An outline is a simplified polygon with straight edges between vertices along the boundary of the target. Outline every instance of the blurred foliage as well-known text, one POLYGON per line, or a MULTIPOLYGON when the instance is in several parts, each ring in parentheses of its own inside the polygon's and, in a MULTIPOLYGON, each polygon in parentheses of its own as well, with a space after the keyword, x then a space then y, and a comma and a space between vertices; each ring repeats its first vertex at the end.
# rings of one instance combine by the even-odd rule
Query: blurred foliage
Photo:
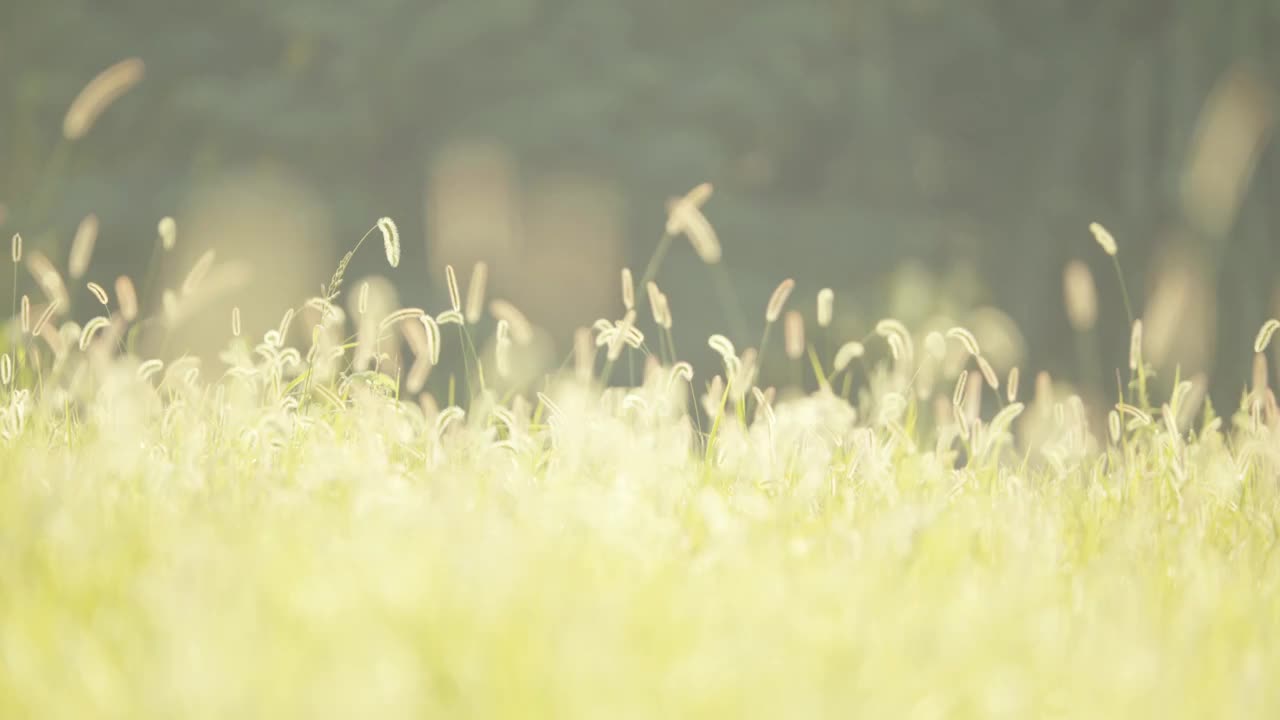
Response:
MULTIPOLYGON (((0 199, 9 209, 2 230, 63 247, 80 216, 98 212, 109 264, 143 267, 157 217, 171 213, 192 185, 219 172, 263 165, 282 166, 309 182, 331 208, 337 237, 356 238, 379 214, 397 216, 406 237, 422 237, 422 190, 428 162, 453 140, 478 137, 500 141, 530 174, 566 170, 610 179, 628 200, 628 258, 642 266, 654 243, 665 198, 706 179, 718 186, 707 212, 725 240, 727 264, 749 311, 784 274, 800 279, 805 304, 822 284, 836 287, 844 313, 856 308, 868 322, 888 308, 890 270, 911 258, 937 276, 979 277, 980 284, 937 284, 959 291, 930 310, 988 302, 1010 313, 1027 335, 1034 366, 1075 374, 1061 291, 1062 266, 1077 256, 1092 265, 1101 295, 1105 367, 1122 364, 1128 337, 1115 280, 1085 228, 1098 219, 1115 231, 1134 293, 1143 295, 1149 259, 1170 230, 1184 226, 1177 192, 1201 108, 1219 77, 1242 62, 1260 68, 1274 95, 1280 59, 1280 0, 1043 0, 1039 2, 908 0, 811 0, 796 3, 665 0, 411 0, 226 2, 52 0, 2 4, 0 18, 0 199), (88 77, 128 55, 145 59, 148 77, 75 148, 59 151, 61 113, 88 77)), ((1251 335, 1266 315, 1280 266, 1280 165, 1274 147, 1263 152, 1235 223, 1223 239, 1178 235, 1203 248, 1220 286, 1219 364, 1242 376, 1251 335)), ((714 318, 697 318, 700 276, 677 265, 664 279, 691 335, 706 335, 714 318)), ((423 251, 410 242, 406 260, 423 251)))

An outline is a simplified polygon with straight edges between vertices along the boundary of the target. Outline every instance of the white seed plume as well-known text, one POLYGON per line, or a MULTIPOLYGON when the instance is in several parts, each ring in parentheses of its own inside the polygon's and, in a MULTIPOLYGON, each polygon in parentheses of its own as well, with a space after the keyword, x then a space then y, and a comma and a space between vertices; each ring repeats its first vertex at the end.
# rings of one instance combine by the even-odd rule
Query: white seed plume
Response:
POLYGON ((23 245, 23 240, 20 234, 16 233, 12 236, 11 245, 11 256, 12 262, 16 264, 21 262, 23 245))
POLYGON ((1064 268, 1063 284, 1064 302, 1070 324, 1078 333, 1090 330, 1096 322, 1097 310, 1096 288, 1091 272, 1083 262, 1072 261, 1064 268))
POLYGON ((1109 231, 1099 223, 1095 222, 1090 224, 1089 228, 1095 239, 1107 255, 1112 256, 1116 256, 1118 249, 1115 239, 1109 231))
POLYGON ((715 264, 719 262, 722 254, 719 241, 713 228, 701 211, 701 206, 712 194, 712 184, 703 183, 689 191, 686 195, 671 202, 668 207, 668 217, 665 230, 668 235, 684 234, 702 261, 707 264, 715 264))
POLYGON ((82 329, 79 340, 79 347, 81 351, 86 351, 97 332, 109 325, 109 320, 105 317, 101 316, 97 316, 88 321, 82 329))
POLYGON ((30 273, 50 300, 63 307, 69 304, 69 298, 66 287, 61 275, 51 261, 42 253, 37 250, 27 254, 27 266, 30 273))
POLYGON ((139 379, 145 381, 161 371, 164 366, 163 361, 156 359, 150 359, 141 363, 136 370, 136 374, 139 379))
POLYGON ((86 134, 103 111, 142 79, 145 69, 143 61, 137 58, 130 58, 112 65, 98 74, 83 88, 70 105, 63 121, 63 136, 69 140, 78 140, 86 134))
POLYGON ((875 332, 886 340, 889 345, 895 360, 899 360, 910 363, 914 357, 914 347, 910 333, 904 324, 893 318, 886 318, 879 321, 875 327, 875 332))
POLYGON ((109 303, 109 299, 107 293, 104 288, 97 283, 91 281, 86 284, 86 287, 99 303, 106 307, 109 303))
POLYGON ((838 373, 846 369, 853 360, 862 357, 865 352, 865 348, 861 342, 855 341, 851 341, 843 344, 838 350, 834 359, 834 371, 838 373))
POLYGON ((505 378, 510 375, 511 340, 510 336, 509 325, 505 320, 498 320, 495 338, 495 363, 498 376, 505 378))
POLYGON ((793 278, 787 278, 778 285, 771 295, 766 308, 765 318, 767 323, 772 323, 777 321, 795 285, 793 278))
POLYGON ((817 308, 816 318, 818 326, 822 328, 826 328, 830 326, 833 318, 834 298, 834 291, 830 288, 822 288, 818 293, 816 302, 817 308))
POLYGON ((12 361, 9 353, 0 354, 0 383, 6 386, 10 385, 12 378, 12 361))
POLYGON ((370 284, 366 281, 360 285, 357 297, 357 310, 358 314, 363 315, 367 312, 370 289, 370 284))
POLYGON ((655 324, 663 328, 670 329, 671 322, 665 296, 659 289, 655 282, 649 281, 646 285, 646 289, 649 301, 651 311, 655 324))
POLYGON ((980 355, 975 358, 985 381, 993 390, 998 390, 1000 385, 999 377, 985 357, 980 355))
POLYGON ((55 313, 61 310, 58 301, 52 301, 41 314, 32 330, 32 336, 40 336, 46 325, 55 313))
POLYGON ((386 258, 390 266, 394 268, 399 265, 401 254, 401 249, 398 229, 394 221, 389 217, 382 217, 376 222, 383 239, 386 258))
POLYGON ((609 342, 606 356, 608 360, 613 361, 620 357, 623 347, 627 344, 627 338, 633 333, 636 314, 634 310, 629 310, 621 321, 614 326, 613 335, 609 342))
POLYGON ((215 260, 216 255, 215 250, 211 249, 204 252, 199 258, 188 273, 181 286, 182 294, 186 296, 190 295, 196 290, 207 275, 215 260))
POLYGON ((231 318, 231 328, 233 336, 238 338, 241 334, 241 311, 239 306, 232 307, 231 318))
POLYGON ((383 318, 378 327, 380 333, 390 327, 406 320, 415 320, 422 316, 426 315, 426 310, 419 308, 403 308, 389 314, 383 318))
POLYGON ((1108 426, 1110 438, 1114 445, 1120 443, 1122 428, 1120 414, 1114 409, 1108 412, 1108 426))
POLYGON ((795 360, 803 357, 805 346, 805 336, 803 315, 796 311, 789 311, 784 318, 784 350, 788 358, 795 360))
POLYGON ((1141 353, 1143 324, 1141 318, 1134 322, 1131 333, 1131 339, 1129 353, 1129 366, 1130 370, 1136 370, 1141 362, 1141 353))
POLYGON ((116 299, 122 316, 126 321, 131 322, 138 316, 138 302, 135 288, 130 278, 126 276, 118 276, 115 282, 116 299))
POLYGON ((635 309, 635 292, 632 274, 629 268, 624 267, 621 271, 621 291, 625 311, 635 309))
POLYGON ((1277 329, 1280 329, 1280 320, 1272 318, 1267 320, 1261 327, 1255 339, 1254 348, 1255 353, 1263 353, 1267 348, 1271 340, 1277 329))
POLYGON ((969 330, 963 327, 957 326, 949 329, 946 333, 946 337, 956 340, 972 356, 977 357, 981 355, 981 351, 976 338, 969 330))
POLYGON ((463 315, 460 311, 451 309, 438 314, 435 319, 438 324, 443 325, 456 324, 461 326, 465 324, 463 315))
POLYGON ((1010 403, 1016 402, 1018 394, 1020 375, 1019 367, 1015 366, 1009 370, 1006 382, 1006 397, 1010 403))
POLYGON ((968 370, 962 370, 957 378, 953 393, 952 403, 954 407, 958 408, 962 406, 965 397, 965 393, 968 376, 968 370))
POLYGON ((88 270, 88 263, 93 255, 93 246, 97 241, 97 215, 91 213, 85 216, 76 228, 76 235, 72 239, 72 250, 67 260, 67 273, 73 278, 78 279, 84 277, 84 270, 88 270))
POLYGON ((488 267, 484 261, 479 261, 474 264, 468 288, 464 317, 468 324, 476 324, 480 319, 484 310, 484 300, 487 283, 488 267))
POLYGON ((708 346, 719 354, 726 364, 733 360, 737 360, 737 355, 736 350, 732 342, 726 336, 719 334, 713 334, 708 339, 708 346))
POLYGON ((462 308, 459 289, 455 272, 453 266, 450 264, 445 267, 446 273, 446 282, 450 300, 451 310, 460 312, 462 308))
POLYGON ((172 250, 176 245, 177 233, 176 222, 172 216, 165 216, 160 219, 157 224, 157 230, 161 243, 162 249, 166 251, 172 250))
POLYGON ((424 313, 419 318, 426 332, 431 364, 438 365, 441 351, 441 335, 439 326, 435 320, 428 314, 424 313))
POLYGON ((20 310, 20 323, 23 334, 30 334, 31 327, 30 318, 30 300, 28 294, 23 294, 21 299, 20 310))
POLYGON ((277 333, 282 347, 287 339, 288 335, 294 315, 294 310, 290 307, 284 313, 277 329, 277 333))

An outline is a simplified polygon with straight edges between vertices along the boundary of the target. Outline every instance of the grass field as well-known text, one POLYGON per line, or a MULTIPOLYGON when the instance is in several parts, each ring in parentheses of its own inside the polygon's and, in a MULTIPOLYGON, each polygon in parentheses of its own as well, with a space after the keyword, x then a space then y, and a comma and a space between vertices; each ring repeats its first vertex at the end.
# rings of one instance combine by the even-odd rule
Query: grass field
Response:
MULTIPOLYGON (((889 319, 826 356, 805 340, 789 282, 770 298, 765 315, 817 390, 774 389, 754 369, 770 338, 741 353, 720 335, 709 341, 725 362, 721 374, 696 375, 673 354, 665 296, 648 286, 670 241, 686 234, 715 273, 720 252, 697 210, 709 187, 672 205, 672 222, 649 272, 624 284, 625 316, 583 331, 563 372, 516 381, 531 331, 512 307, 496 302, 489 318, 475 276, 466 303, 450 268, 451 308, 373 313, 369 289, 344 284, 345 259, 323 296, 301 304, 264 338, 241 337, 237 311, 220 365, 144 359, 131 352, 139 335, 178 321, 213 259, 199 263, 154 319, 136 311, 132 285, 98 289, 102 316, 81 326, 60 317, 61 272, 35 262, 36 284, 7 327, 0 406, 0 718, 713 717, 1033 718, 1268 717, 1280 712, 1279 418, 1266 378, 1270 322, 1258 338, 1259 366, 1238 411, 1217 417, 1196 382, 1181 382, 1170 398, 1153 397, 1139 343, 1116 407, 1091 407, 1047 375, 998 376, 965 328, 917 334, 889 319), (416 395, 442 353, 465 362, 437 397, 416 395), (624 365, 645 368, 641 385, 605 388, 600 381, 624 365)), ((394 223, 382 220, 366 237, 383 238, 392 265, 400 258, 394 223)))

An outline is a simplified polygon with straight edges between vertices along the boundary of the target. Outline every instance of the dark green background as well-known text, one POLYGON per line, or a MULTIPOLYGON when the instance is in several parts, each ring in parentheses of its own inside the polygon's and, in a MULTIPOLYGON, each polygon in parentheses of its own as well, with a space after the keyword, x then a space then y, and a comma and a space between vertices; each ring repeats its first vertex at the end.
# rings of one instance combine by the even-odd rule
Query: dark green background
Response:
MULTIPOLYGON (((271 163, 307 179, 331 209, 336 244, 347 245, 382 214, 398 218, 405 238, 423 238, 422 190, 428 161, 452 140, 480 135, 502 142, 525 172, 564 170, 609 178, 626 198, 627 259, 642 267, 661 227, 664 199, 706 179, 718 186, 707 212, 724 239, 727 266, 752 319, 779 278, 794 274, 807 309, 817 288, 829 284, 870 323, 887 304, 890 271, 909 258, 938 273, 973 267, 982 283, 961 301, 991 303, 1012 315, 1027 336, 1032 365, 1071 375, 1077 370, 1061 299, 1061 266, 1073 256, 1088 260, 1099 283, 1104 365, 1123 365, 1127 334, 1112 271, 1086 231, 1098 219, 1116 232, 1135 297, 1143 296, 1149 257, 1167 228, 1182 225, 1177 189, 1198 115, 1215 82, 1236 63, 1249 63, 1274 91, 1280 81, 1280 2, 1273 0, 884 0, 853 1, 535 0, 420 2, 411 0, 211 2, 140 0, 5 0, 0 3, 0 201, 9 206, 4 236, 21 229, 33 244, 64 245, 80 217, 93 210, 103 219, 97 263, 125 271, 145 266, 157 217, 171 213, 192 183, 226 170, 271 163), (56 172, 54 201, 38 208, 33 196, 59 138, 62 113, 79 88, 101 68, 130 55, 147 61, 147 79, 109 111, 56 172), (747 161, 764 162, 768 173, 742 172, 747 161)), ((1266 315, 1280 272, 1280 164, 1273 144, 1264 152, 1233 230, 1224 238, 1196 238, 1219 284, 1217 389, 1237 390, 1247 375, 1251 337, 1266 315)), ((686 251, 663 276, 673 300, 694 296, 702 276, 686 251)), ((684 337, 718 330, 716 308, 676 301, 684 337)), ((420 278, 401 277, 405 304, 442 296, 420 278)), ((405 264, 422 263, 422 242, 405 242, 405 264)), ((366 270, 381 260, 371 252, 355 262, 366 270)))

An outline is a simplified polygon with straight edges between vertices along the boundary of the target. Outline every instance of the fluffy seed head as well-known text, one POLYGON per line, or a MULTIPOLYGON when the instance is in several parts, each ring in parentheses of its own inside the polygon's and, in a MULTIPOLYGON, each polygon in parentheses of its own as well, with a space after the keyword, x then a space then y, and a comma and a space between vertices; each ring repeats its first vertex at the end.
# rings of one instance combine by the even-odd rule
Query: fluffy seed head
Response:
POLYGON ((10 385, 12 378, 12 361, 9 353, 0 354, 0 383, 6 386, 10 385))
POLYGON ((450 301, 451 310, 460 311, 462 307, 461 303, 460 294, 455 271, 451 264, 446 266, 446 280, 450 301))
POLYGON ((126 276, 118 276, 115 282, 116 297, 121 315, 126 321, 131 322, 138 316, 138 302, 135 288, 130 278, 126 276))
POLYGON ((1129 353, 1129 366, 1130 370, 1136 370, 1141 360, 1142 336, 1143 327, 1141 318, 1134 322, 1131 333, 1131 339, 1129 353))
POLYGON ((650 304, 655 323, 660 327, 669 330, 673 327, 673 320, 668 301, 667 296, 658 289, 657 285, 653 281, 649 281, 646 286, 649 297, 650 304))
POLYGON ((722 253, 718 238, 713 228, 701 211, 701 207, 711 195, 712 187, 710 183, 702 183, 688 192, 685 196, 672 201, 668 206, 668 217, 665 230, 668 235, 685 234, 693 248, 703 262, 707 264, 715 264, 720 261, 722 253))
POLYGON ((953 406, 958 408, 963 404, 968 376, 968 370, 962 370, 957 378, 955 386, 953 390, 953 396, 952 400, 953 406))
POLYGON ((606 358, 611 361, 617 360, 620 356, 627 339, 632 333, 636 316, 635 310, 628 310, 624 317, 614 328, 614 335, 609 343, 606 358))
POLYGON ((87 288, 99 303, 106 307, 109 303, 109 299, 107 293, 103 287, 94 282, 88 282, 86 286, 87 288))
POLYGON ((1079 261, 1072 261, 1064 268, 1063 287, 1065 305, 1070 325, 1078 332, 1085 332, 1092 328, 1096 322, 1097 310, 1096 288, 1091 273, 1086 265, 1079 261))
POLYGON ((231 328, 233 336, 238 338, 241 334, 241 311, 238 305, 232 308, 231 317, 231 328))
POLYGON ((382 217, 377 222, 377 226, 383 238, 385 254, 389 265, 394 268, 399 265, 401 254, 400 240, 397 227, 394 221, 388 217, 382 217))
POLYGON ((204 252, 196 262, 188 273, 181 286, 183 296, 190 295, 196 290, 207 275, 215 260, 216 255, 215 250, 211 249, 204 252))
POLYGON ((278 326, 277 331, 278 336, 282 345, 285 343, 294 315, 294 310, 290 308, 285 311, 278 326))
POLYGON ((131 58, 119 62, 102 71, 89 82, 78 94, 69 107, 63 121, 63 136, 69 140, 77 140, 83 137, 91 128, 98 117, 117 99, 139 82, 144 75, 145 65, 139 58, 131 58))
POLYGON ((635 306, 635 294, 633 277, 630 269, 624 267, 621 271, 621 292, 625 310, 632 310, 635 306))
POLYGON ((990 364, 984 356, 979 355, 975 358, 985 381, 993 390, 998 390, 1000 385, 998 376, 990 364))
POLYGON ((914 357, 914 345, 909 331, 903 323, 893 318, 885 318, 876 323, 875 332, 884 338, 888 344, 895 360, 900 360, 906 362, 912 361, 914 357))
POLYGON ((1261 327, 1256 337, 1254 345, 1255 353, 1263 353, 1267 348, 1271 340, 1277 329, 1280 329, 1280 320, 1272 318, 1267 320, 1261 327))
POLYGON ((790 310, 786 315, 784 321, 784 347, 786 356, 793 360, 801 358, 804 354, 805 344, 804 319, 800 312, 790 310))
POLYGON ((22 294, 20 309, 20 323, 23 334, 29 334, 31 330, 30 315, 30 300, 28 295, 22 294))
POLYGON ((1118 249, 1115 239, 1109 231, 1099 223, 1095 222, 1090 224, 1089 228, 1095 239, 1107 255, 1112 256, 1116 256, 1118 249))
POLYGON ((64 308, 69 302, 69 297, 62 277, 53 264, 44 254, 38 251, 28 253, 27 265, 29 272, 40 286, 50 301, 64 308))
POLYGON ((468 324, 476 324, 480 319, 484 310, 484 300, 487 282, 488 270, 487 264, 483 261, 477 261, 474 266, 469 284, 464 316, 468 324))
POLYGON ((167 251, 172 250, 176 245, 176 221, 171 216, 165 216, 158 221, 157 227, 157 231, 161 241, 162 248, 167 251))
POLYGON ((1110 438, 1113 444, 1119 444, 1122 430, 1120 413, 1114 409, 1108 412, 1108 425, 1110 438))
POLYGON ((79 340, 79 347, 81 351, 86 351, 97 332, 109 325, 109 321, 106 317, 98 316, 88 321, 83 328, 79 340))
POLYGON ((834 293, 831 288, 823 288, 818 292, 817 299, 817 323, 819 327, 826 328, 830 326, 833 317, 834 293))
POLYGON ((708 346, 719 354, 726 364, 737 357, 736 349, 731 341, 725 336, 718 334, 714 334, 708 338, 708 346))
POLYGON ((1017 399, 1020 376, 1019 368, 1015 366, 1009 370, 1006 382, 1006 388, 1007 398, 1010 403, 1016 402, 1017 399))
POLYGON ((772 323, 778 320, 788 298, 795 286, 795 281, 791 278, 787 278, 778 285, 773 292, 767 304, 765 318, 767 323, 772 323))
POLYGON ((11 239, 11 258, 13 263, 21 263, 23 242, 21 235, 16 232, 11 239))
POLYGON ((367 311, 370 288, 370 284, 366 281, 360 285, 357 297, 357 311, 360 315, 364 315, 367 311))
POLYGON ((510 375, 511 343, 509 325, 505 320, 499 320, 497 324, 495 343, 495 359, 496 369, 499 376, 505 378, 510 375))
POLYGON ((981 351, 976 338, 969 330, 963 327, 957 326, 950 329, 946 332, 946 337, 953 339, 960 343, 965 350, 972 356, 977 357, 981 355, 981 351))
POLYGON ((402 308, 391 313, 384 317, 380 322, 378 327, 380 332, 385 330, 390 327, 406 320, 414 320, 426 314, 425 310, 418 308, 402 308))
POLYGON ((60 310, 57 300, 50 302, 49 306, 45 307, 45 310, 36 321, 36 327, 31 328, 31 335, 36 336, 45 330, 45 324, 49 324, 49 319, 60 310))
POLYGON ((424 313, 419 318, 426 332, 430 361, 433 366, 438 364, 441 351, 441 335, 438 323, 428 314, 424 313))
POLYGON ((863 356, 865 352, 865 348, 862 343, 855 341, 850 341, 842 345, 837 352, 833 364, 835 372, 840 372, 847 368, 852 361, 863 356))

